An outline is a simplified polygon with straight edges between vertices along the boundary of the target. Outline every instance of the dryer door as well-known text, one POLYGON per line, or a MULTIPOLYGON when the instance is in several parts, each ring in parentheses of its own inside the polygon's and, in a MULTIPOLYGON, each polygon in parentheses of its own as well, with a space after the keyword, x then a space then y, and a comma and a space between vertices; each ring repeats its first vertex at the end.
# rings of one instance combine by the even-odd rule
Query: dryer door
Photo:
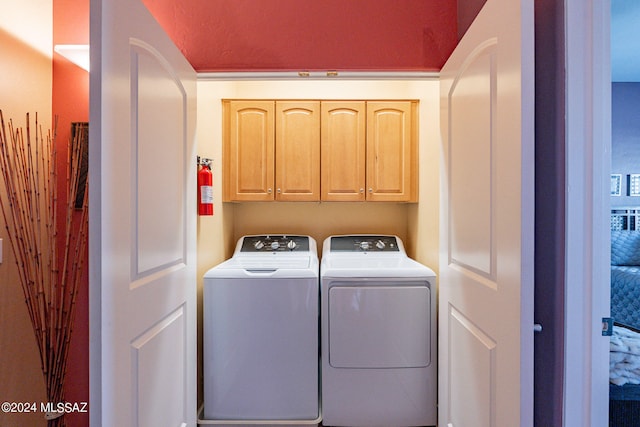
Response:
POLYGON ((402 283, 398 286, 391 283, 383 283, 370 286, 350 286, 353 282, 335 283, 329 290, 329 363, 334 368, 396 368, 427 367, 431 362, 430 336, 432 327, 431 312, 431 293, 427 283, 402 283))

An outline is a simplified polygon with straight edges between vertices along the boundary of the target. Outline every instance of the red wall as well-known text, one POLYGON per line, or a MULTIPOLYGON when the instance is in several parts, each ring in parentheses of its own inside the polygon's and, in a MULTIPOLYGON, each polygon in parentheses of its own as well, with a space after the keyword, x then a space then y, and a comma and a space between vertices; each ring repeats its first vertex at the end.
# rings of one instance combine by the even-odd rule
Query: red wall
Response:
MULTIPOLYGON (((64 200, 66 184, 65 161, 67 154, 67 144, 69 140, 71 122, 89 121, 89 73, 57 54, 53 56, 53 79, 52 110, 54 117, 58 115, 57 136, 59 181, 58 186, 58 198, 64 200)), ((72 335, 65 384, 65 402, 89 402, 89 335, 88 312, 88 276, 85 262, 85 274, 77 297, 75 322, 72 335)), ((89 44, 89 0, 54 0, 53 5, 53 44, 89 44)), ((73 413, 65 415, 68 427, 84 427, 89 425, 89 414, 73 413)), ((59 213, 59 227, 63 226, 64 216, 63 209, 59 213)))
POLYGON ((197 71, 298 70, 385 70, 438 71, 442 66, 457 43, 456 0, 327 0, 316 1, 282 0, 257 1, 253 0, 192 0, 188 1, 160 0, 142 0, 197 71))

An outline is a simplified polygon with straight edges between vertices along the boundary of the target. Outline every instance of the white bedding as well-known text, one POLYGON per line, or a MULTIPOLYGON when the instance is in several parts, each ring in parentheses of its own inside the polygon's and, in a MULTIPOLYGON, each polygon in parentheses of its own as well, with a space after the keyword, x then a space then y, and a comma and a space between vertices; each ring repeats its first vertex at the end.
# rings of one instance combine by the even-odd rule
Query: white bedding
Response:
POLYGON ((634 384, 640 384, 640 333, 632 331, 623 327, 614 326, 610 344, 610 382, 615 385, 634 384))

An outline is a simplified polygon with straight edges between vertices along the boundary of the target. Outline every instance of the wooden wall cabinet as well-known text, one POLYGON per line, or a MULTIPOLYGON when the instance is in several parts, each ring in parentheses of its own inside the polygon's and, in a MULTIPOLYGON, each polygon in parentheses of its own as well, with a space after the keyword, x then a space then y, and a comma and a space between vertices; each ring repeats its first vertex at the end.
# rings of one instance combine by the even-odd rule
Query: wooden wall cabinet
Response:
POLYGON ((322 200, 331 201, 387 201, 406 202, 417 201, 417 129, 416 112, 417 102, 409 101, 322 101, 322 130, 321 134, 322 166, 322 200))
POLYGON ((320 101, 276 101, 276 132, 275 155, 275 176, 276 190, 275 199, 285 201, 315 201, 320 200, 320 101))
POLYGON ((417 132, 416 111, 417 103, 408 101, 397 102, 393 101, 367 102, 367 200, 376 201, 417 201, 417 132))
POLYGON ((320 101, 248 101, 224 100, 223 105, 223 164, 224 170, 223 201, 307 201, 320 200, 320 101))
POLYGON ((384 201, 407 202, 417 201, 417 101, 246 101, 224 100, 223 108, 224 201, 264 201, 271 200, 294 201, 384 201))
POLYGON ((223 188, 223 201, 264 201, 273 200, 274 184, 274 123, 275 101, 224 101, 223 108, 223 158, 224 177, 223 188))
POLYGON ((366 185, 366 103, 362 101, 322 101, 321 130, 321 152, 322 164, 321 173, 322 177, 321 182, 322 200, 329 201, 364 201, 366 197, 365 189, 366 185))

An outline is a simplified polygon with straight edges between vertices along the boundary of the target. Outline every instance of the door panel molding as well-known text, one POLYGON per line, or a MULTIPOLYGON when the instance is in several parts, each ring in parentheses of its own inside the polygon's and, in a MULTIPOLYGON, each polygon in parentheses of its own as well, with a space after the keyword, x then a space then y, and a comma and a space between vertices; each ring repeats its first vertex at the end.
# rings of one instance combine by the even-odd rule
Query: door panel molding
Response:
POLYGON ((185 90, 165 58, 157 51, 139 40, 131 40, 131 72, 132 174, 132 248, 132 276, 134 280, 184 262, 186 255, 186 196, 183 190, 187 179, 185 161, 187 146, 185 124, 187 105, 185 90), (176 224, 167 228, 166 224, 176 224))
POLYGON ((174 426, 187 425, 186 404, 187 389, 186 372, 187 343, 186 336, 185 307, 181 306, 161 320, 131 342, 132 372, 131 376, 134 404, 137 409, 136 420, 138 426, 156 426, 161 425, 174 426))
POLYGON ((450 195, 448 209, 451 219, 449 223, 449 263, 470 270, 495 283, 496 279, 496 206, 496 186, 495 137, 495 113, 497 101, 496 86, 496 39, 491 39, 477 47, 464 62, 448 94, 449 104, 449 171, 448 182, 450 195))
POLYGON ((489 427, 495 426, 496 365, 497 342, 488 335, 472 321, 450 304, 449 309, 449 326, 451 333, 449 344, 449 379, 450 385, 449 412, 452 418, 447 422, 452 426, 459 426, 489 427), (472 377, 476 380, 470 387, 469 379, 472 377), (481 372, 481 376, 474 376, 472 372, 481 372))

